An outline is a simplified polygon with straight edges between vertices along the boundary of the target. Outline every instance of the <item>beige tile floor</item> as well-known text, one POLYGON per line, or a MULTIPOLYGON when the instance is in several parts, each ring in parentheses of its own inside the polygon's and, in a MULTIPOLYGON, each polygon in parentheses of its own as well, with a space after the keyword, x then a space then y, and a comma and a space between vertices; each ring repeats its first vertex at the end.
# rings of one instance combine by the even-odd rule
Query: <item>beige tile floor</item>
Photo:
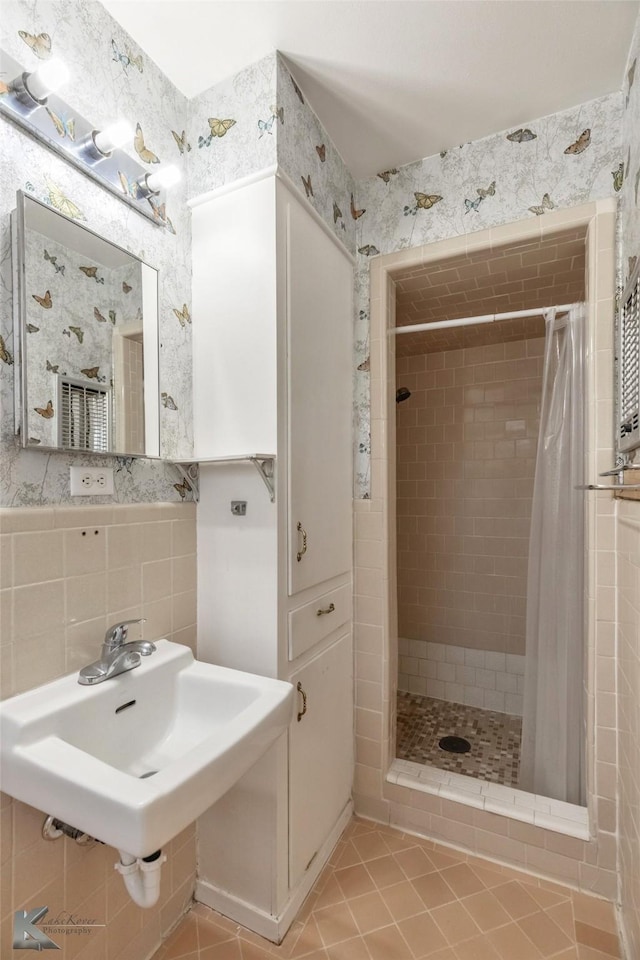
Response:
POLYGON ((375 823, 353 818, 281 946, 276 946, 198 903, 158 951, 152 960, 299 960, 476 960, 606 960, 620 957, 612 904, 451 849, 375 823))

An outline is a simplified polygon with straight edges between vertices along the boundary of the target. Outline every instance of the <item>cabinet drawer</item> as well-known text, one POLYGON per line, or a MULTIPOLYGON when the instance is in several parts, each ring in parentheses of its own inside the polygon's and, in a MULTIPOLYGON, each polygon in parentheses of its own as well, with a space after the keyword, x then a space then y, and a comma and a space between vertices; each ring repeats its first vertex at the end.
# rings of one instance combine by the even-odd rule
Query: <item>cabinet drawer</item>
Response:
POLYGON ((289 613, 289 660, 293 660, 352 618, 352 594, 351 585, 347 584, 323 595, 289 613))

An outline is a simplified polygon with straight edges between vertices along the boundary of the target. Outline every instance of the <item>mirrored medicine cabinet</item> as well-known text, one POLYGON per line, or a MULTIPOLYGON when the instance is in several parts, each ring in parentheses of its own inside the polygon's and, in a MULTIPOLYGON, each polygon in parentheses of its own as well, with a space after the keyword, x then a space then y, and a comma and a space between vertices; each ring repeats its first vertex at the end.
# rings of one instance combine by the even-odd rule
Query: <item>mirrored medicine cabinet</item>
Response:
POLYGON ((121 247, 24 192, 18 190, 14 227, 14 241, 18 274, 15 319, 20 341, 15 360, 20 370, 16 406, 16 428, 24 448, 51 451, 78 451, 109 455, 158 457, 160 453, 159 420, 158 271, 121 247))

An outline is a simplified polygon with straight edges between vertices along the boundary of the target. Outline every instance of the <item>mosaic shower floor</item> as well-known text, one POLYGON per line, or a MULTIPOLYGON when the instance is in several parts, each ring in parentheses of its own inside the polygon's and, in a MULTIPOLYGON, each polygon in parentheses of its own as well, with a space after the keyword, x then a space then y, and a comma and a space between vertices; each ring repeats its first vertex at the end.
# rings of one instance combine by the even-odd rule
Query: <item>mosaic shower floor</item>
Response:
POLYGON ((414 694, 399 692, 397 702, 397 757, 403 759, 509 786, 518 786, 522 719, 518 717, 414 694), (470 752, 462 754, 449 753, 438 746, 441 738, 453 735, 467 739, 471 745, 470 752))

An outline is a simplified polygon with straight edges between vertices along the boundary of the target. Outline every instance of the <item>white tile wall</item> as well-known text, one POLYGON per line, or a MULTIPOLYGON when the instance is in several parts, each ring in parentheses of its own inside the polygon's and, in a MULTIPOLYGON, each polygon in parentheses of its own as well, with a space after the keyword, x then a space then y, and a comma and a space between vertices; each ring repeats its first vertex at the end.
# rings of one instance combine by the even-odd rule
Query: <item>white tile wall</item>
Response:
POLYGON ((479 650, 451 645, 400 638, 398 642, 399 662, 398 686, 399 690, 522 717, 522 701, 524 685, 525 657, 521 655, 479 650))

